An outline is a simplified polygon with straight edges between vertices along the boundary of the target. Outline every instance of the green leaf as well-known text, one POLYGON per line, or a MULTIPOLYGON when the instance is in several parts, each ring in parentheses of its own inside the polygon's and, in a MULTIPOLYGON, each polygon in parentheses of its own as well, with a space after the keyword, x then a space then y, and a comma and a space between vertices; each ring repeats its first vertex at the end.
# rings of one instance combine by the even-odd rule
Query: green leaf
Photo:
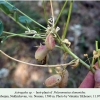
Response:
POLYGON ((32 21, 28 18, 25 16, 20 16, 19 19, 20 22, 23 23, 31 23, 32 21))
POLYGON ((2 33, 4 28, 2 22, 0 20, 0 36, 2 33))
POLYGON ((1 4, 0 3, 0 7, 6 14, 10 14, 11 13, 7 7, 5 5, 1 4))
POLYGON ((17 8, 8 4, 6 1, 0 1, 0 7, 4 12, 8 14, 13 13, 15 12, 13 11, 17 11, 17 8))

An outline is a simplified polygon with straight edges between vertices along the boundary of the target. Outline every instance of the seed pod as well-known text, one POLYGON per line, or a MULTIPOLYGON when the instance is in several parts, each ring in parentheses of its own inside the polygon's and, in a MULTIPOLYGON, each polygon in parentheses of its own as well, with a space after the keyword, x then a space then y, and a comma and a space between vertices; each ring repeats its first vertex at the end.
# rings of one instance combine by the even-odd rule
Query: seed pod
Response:
POLYGON ((53 87, 58 85, 61 81, 61 76, 58 74, 54 74, 56 75, 53 75, 46 79, 45 82, 46 87, 53 87))
POLYGON ((46 47, 50 50, 52 50, 55 46, 55 42, 54 38, 52 34, 48 34, 45 41, 46 47))
POLYGON ((64 70, 62 73, 62 79, 58 86, 60 87, 58 88, 63 88, 67 86, 68 78, 69 75, 67 70, 64 70))
POLYGON ((48 52, 48 50, 45 45, 40 45, 38 49, 36 50, 35 55, 35 59, 39 60, 37 61, 43 61, 41 60, 45 59, 46 56, 48 52))

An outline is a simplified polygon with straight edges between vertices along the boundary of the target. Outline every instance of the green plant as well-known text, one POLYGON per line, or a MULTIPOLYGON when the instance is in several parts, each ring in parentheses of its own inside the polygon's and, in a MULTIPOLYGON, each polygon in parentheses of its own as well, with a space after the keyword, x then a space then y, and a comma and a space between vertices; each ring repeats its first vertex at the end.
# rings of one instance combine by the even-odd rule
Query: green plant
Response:
MULTIPOLYGON (((52 51, 54 47, 61 49, 64 53, 65 54, 67 53, 73 57, 73 60, 68 63, 56 65, 41 65, 29 63, 15 59, 16 58, 11 57, 6 54, 1 50, 0 51, 3 54, 7 57, 15 61, 26 64, 38 67, 50 67, 54 68, 55 71, 57 71, 56 67, 61 67, 61 68, 57 74, 60 74, 58 75, 63 76, 64 73, 63 73, 66 69, 67 66, 70 65, 74 68, 76 68, 77 67, 79 63, 81 63, 87 68, 94 73, 95 72, 95 68, 94 64, 97 59, 98 61, 99 67, 100 65, 100 49, 98 49, 98 43, 96 40, 96 51, 93 52, 92 63, 89 65, 72 52, 70 47, 71 43, 66 37, 67 32, 70 19, 71 15, 72 8, 73 4, 73 1, 68 2, 70 3, 70 5, 68 15, 68 16, 64 30, 61 38, 58 34, 58 32, 60 29, 57 25, 57 24, 62 13, 68 1, 66 0, 56 20, 54 18, 53 8, 52 4, 52 0, 50 0, 52 16, 50 19, 48 19, 47 25, 49 26, 45 27, 33 19, 31 18, 27 15, 11 4, 7 1, 3 0, 4 1, 0 1, 0 10, 3 12, 19 25, 19 26, 25 30, 25 32, 21 33, 13 33, 4 31, 4 29, 2 21, 0 21, 0 33, 1 43, 3 43, 7 38, 14 37, 18 36, 17 37, 37 39, 41 39, 45 42, 44 46, 40 45, 40 46, 36 52, 35 58, 39 60, 40 61, 44 61, 47 56, 47 55, 50 50, 52 51), (32 22, 34 23, 43 29, 43 31, 41 33, 36 31, 37 30, 31 29, 29 28, 27 24, 33 23, 32 22), (39 48, 44 47, 41 49, 39 48), (45 46, 45 51, 44 49, 45 46), (56 42, 56 46, 55 44, 56 42), (38 54, 37 52, 38 50, 38 54)), ((55 82, 53 86, 57 85, 56 84, 55 82)), ((61 76, 62 79, 61 82, 63 79, 61 76)), ((65 82, 66 84, 68 83, 66 82, 65 82)), ((44 10, 45 12, 45 7, 44 10)), ((64 86, 66 86, 65 84, 64 86)), ((58 83, 57 84, 58 86, 58 83)))

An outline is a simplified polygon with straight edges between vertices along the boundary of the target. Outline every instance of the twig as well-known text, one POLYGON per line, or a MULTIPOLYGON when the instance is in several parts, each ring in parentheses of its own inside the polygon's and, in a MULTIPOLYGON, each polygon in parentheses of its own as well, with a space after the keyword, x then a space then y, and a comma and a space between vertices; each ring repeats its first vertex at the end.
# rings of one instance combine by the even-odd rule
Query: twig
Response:
POLYGON ((64 9, 67 4, 68 0, 66 0, 59 14, 57 18, 54 26, 56 26, 62 13, 64 9))
POLYGON ((24 29, 27 30, 27 28, 22 24, 14 19, 11 15, 7 15, 1 8, 0 10, 9 17, 14 21, 20 26, 24 29))
MULTIPOLYGON (((36 24, 43 28, 44 29, 46 29, 46 27, 45 27, 33 19, 29 17, 29 16, 25 14, 17 8, 17 11, 22 14, 28 18, 36 24)), ((13 7, 13 5, 6 1, 6 3, 13 7)))
POLYGON ((46 22, 48 23, 47 15, 46 10, 46 6, 44 0, 41 1, 43 2, 42 5, 43 3, 44 14, 46 22))
POLYGON ((52 0, 50 0, 51 9, 52 17, 54 17, 53 7, 52 2, 52 0))
POLYGON ((53 21, 53 27, 54 25, 54 14, 53 9, 52 0, 50 0, 51 10, 53 21))
POLYGON ((71 15, 73 3, 73 1, 70 1, 70 6, 68 16, 66 24, 62 37, 62 39, 65 39, 67 32, 68 28, 71 15))
POLYGON ((52 67, 53 69, 53 67, 66 66, 73 64, 75 63, 71 61, 71 62, 64 64, 52 65, 41 65, 29 63, 16 59, 8 55, 1 50, 0 51, 1 53, 10 59, 15 61, 21 63, 28 65, 30 65, 36 67, 52 67))
POLYGON ((15 36, 25 38, 29 38, 34 39, 32 38, 37 39, 45 39, 45 35, 43 38, 42 34, 40 37, 28 36, 26 36, 28 35, 24 33, 20 34, 13 33, 9 32, 3 31, 3 33, 8 34, 10 35, 6 37, 10 38, 8 37, 14 37, 15 36), (42 36, 42 37, 41 38, 41 36, 42 36))

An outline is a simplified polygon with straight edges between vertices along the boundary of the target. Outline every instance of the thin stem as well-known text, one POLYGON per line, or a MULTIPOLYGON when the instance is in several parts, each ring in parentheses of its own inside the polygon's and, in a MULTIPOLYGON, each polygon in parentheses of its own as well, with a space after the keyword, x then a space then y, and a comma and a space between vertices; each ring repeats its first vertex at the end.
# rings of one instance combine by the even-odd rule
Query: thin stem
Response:
POLYGON ((19 22, 16 21, 12 16, 8 15, 8 16, 20 26, 24 29, 27 30, 27 28, 19 22))
POLYGON ((94 57, 91 57, 86 60, 84 61, 86 62, 93 58, 94 57))
POLYGON ((44 39, 46 37, 37 37, 29 36, 21 34, 17 34, 8 32, 3 31, 3 33, 8 34, 10 35, 6 37, 9 37, 7 38, 17 36, 19 37, 28 38, 40 39, 44 39))
POLYGON ((44 39, 46 37, 38 37, 28 36, 15 34, 13 35, 6 36, 8 37, 8 38, 16 36, 19 37, 27 38, 36 39, 44 39))
POLYGON ((62 50, 64 49, 60 46, 56 45, 55 47, 60 49, 62 50))
POLYGON ((61 43, 62 48, 63 46, 64 51, 71 55, 74 59, 79 59, 80 63, 84 64, 83 65, 94 73, 95 71, 92 67, 92 70, 89 65, 82 60, 73 53, 67 46, 63 43, 62 42, 58 34, 57 36, 57 40, 60 45, 61 43))
POLYGON ((96 51, 98 51, 98 41, 96 41, 96 51))
POLYGON ((53 21, 53 27, 54 25, 54 16, 53 7, 52 0, 50 0, 51 10, 53 21))
POLYGON ((71 0, 70 5, 68 16, 66 24, 62 37, 62 39, 65 39, 67 32, 68 28, 71 15, 73 3, 73 0, 72 2, 71 0))
POLYGON ((53 67, 66 66, 73 64, 74 64, 74 62, 70 62, 65 64, 51 65, 41 65, 29 63, 19 60, 16 59, 8 55, 1 50, 0 51, 1 53, 10 59, 15 61, 21 63, 29 65, 36 67, 52 67, 53 69, 53 67))
POLYGON ((90 67, 91 70, 93 70, 93 66, 95 62, 94 56, 92 59, 92 63, 90 67))
POLYGON ((24 29, 27 30, 27 28, 19 22, 16 21, 12 16, 7 14, 1 9, 0 10, 4 13, 14 21, 20 26, 24 29))
POLYGON ((87 59, 90 65, 90 60, 87 55, 87 59))
MULTIPOLYGON (((73 58, 78 59, 81 61, 79 62, 83 64, 83 65, 94 73, 95 71, 93 68, 92 70, 88 64, 87 64, 82 60, 78 57, 72 52, 71 51, 65 44, 63 44, 58 34, 57 35, 57 40, 60 45, 61 43, 61 48, 62 46, 63 50, 70 54, 73 58)), ((65 64, 53 65, 40 65, 29 63, 15 59, 16 58, 11 57, 5 53, 1 50, 0 51, 1 53, 7 57, 15 61, 29 65, 40 67, 54 67, 63 66, 67 66, 72 64, 72 62, 70 62, 65 64)), ((62 37, 64 39, 65 38, 68 27, 69 22, 71 14, 73 2, 71 2, 70 5, 68 17, 66 24, 66 27, 64 33, 62 37)), ((30 19, 31 20, 38 25, 45 29, 47 29, 45 27, 38 23, 28 16, 22 12, 18 9, 18 13, 19 12, 30 19)), ((24 35, 19 34, 21 35, 17 34, 13 34, 9 33, 13 36, 16 35, 24 37, 22 36, 24 35)), ((26 29, 25 25, 24 28, 23 25, 18 22, 17 23, 21 26, 25 29, 26 29)), ((53 7, 51 7, 52 11, 52 16, 54 16, 53 13, 53 7)), ((14 20, 15 20, 12 16, 8 16, 10 17, 14 20)), ((8 4, 12 5, 9 3, 8 3, 8 4)), ((31 37, 32 39, 32 36, 31 37)))
MULTIPOLYGON (((18 9, 16 10, 28 18, 36 24, 45 29, 47 29, 45 27, 36 21, 31 18, 27 15, 18 9)), ((7 2, 10 6, 14 6, 12 5, 8 2, 7 2)))
POLYGON ((73 53, 72 53, 70 49, 69 51, 69 48, 64 44, 62 44, 62 45, 66 52, 68 52, 73 58, 78 59, 81 61, 79 62, 83 64, 83 65, 94 73, 95 71, 93 68, 92 70, 88 64, 87 64, 82 60, 73 53))
POLYGON ((31 20, 36 24, 38 25, 44 29, 46 29, 46 27, 44 27, 44 26, 40 24, 36 21, 31 18, 18 9, 19 12, 31 20))
MULTIPOLYGON (((96 41, 96 50, 98 53, 98 41, 96 41)), ((98 64, 100 68, 100 58, 98 56, 98 64)))
POLYGON ((56 26, 62 13, 64 9, 67 4, 68 0, 66 0, 59 14, 57 18, 54 26, 56 26))
POLYGON ((53 7, 52 2, 52 0, 50 0, 51 9, 52 17, 54 17, 53 7))
POLYGON ((92 64, 91 66, 92 68, 95 62, 94 56, 92 59, 92 64))
MULTIPOLYGON (((17 34, 26 35, 30 35, 35 33, 15 33, 3 31, 3 33, 8 34, 17 34)), ((45 33, 37 33, 37 34, 46 36, 45 33)))
MULTIPOLYGON (((12 35, 17 33, 14 33, 3 31, 3 33, 12 35)), ((25 33, 20 33, 23 34, 25 33)), ((19 34, 19 33, 18 32, 18 34, 19 34)))
POLYGON ((43 6, 45 19, 48 24, 48 22, 46 10, 46 8, 44 0, 43 1, 43 6))

